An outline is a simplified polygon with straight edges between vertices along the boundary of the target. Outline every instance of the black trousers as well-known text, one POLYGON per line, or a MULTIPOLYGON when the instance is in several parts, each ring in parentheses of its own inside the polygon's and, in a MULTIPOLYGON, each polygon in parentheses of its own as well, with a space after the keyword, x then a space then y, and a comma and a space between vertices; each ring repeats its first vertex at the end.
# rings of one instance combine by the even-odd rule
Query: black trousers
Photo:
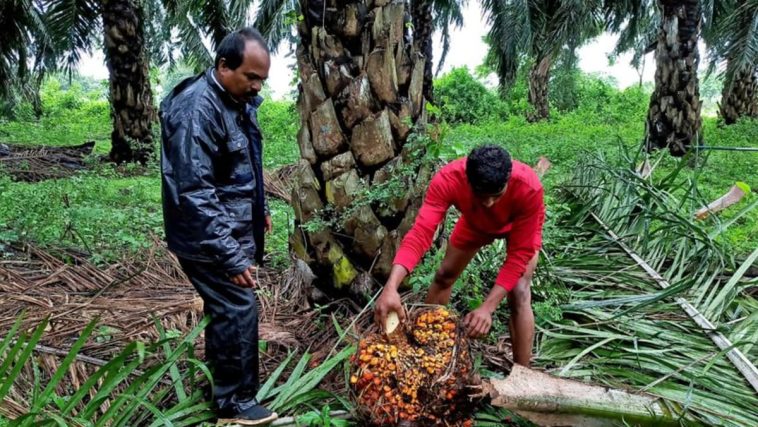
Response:
POLYGON ((239 287, 231 282, 226 273, 210 264, 182 259, 178 259, 185 273, 204 301, 204 311, 211 319, 205 330, 205 343, 206 359, 213 374, 213 390, 214 400, 219 411, 233 413, 241 412, 251 404, 259 387, 258 322, 256 296, 252 289, 239 287))

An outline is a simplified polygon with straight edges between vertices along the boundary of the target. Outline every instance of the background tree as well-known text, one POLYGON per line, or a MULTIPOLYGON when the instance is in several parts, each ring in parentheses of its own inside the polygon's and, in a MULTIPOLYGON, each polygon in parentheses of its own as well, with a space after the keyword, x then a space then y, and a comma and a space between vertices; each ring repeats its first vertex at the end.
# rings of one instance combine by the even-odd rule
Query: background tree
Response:
POLYGON ((699 58, 698 43, 702 14, 700 0, 658 0, 661 18, 655 50, 656 65, 655 80, 655 88, 650 101, 646 125, 646 148, 650 150, 658 148, 668 148, 673 156, 683 156, 693 143, 697 143, 701 137, 701 104, 699 95, 698 70, 699 58))
MULTIPOLYGON (((163 29, 156 41, 158 46, 153 47, 155 51, 170 52, 177 47, 183 61, 198 72, 212 65, 215 54, 215 48, 229 32, 250 24, 250 18, 253 8, 260 2, 233 0, 227 1, 219 0, 201 1, 203 2, 170 0, 150 0, 151 9, 155 11, 153 15, 152 24, 156 29, 163 29), (176 34, 176 41, 171 36, 170 31, 165 30, 174 30, 176 34), (155 20, 165 15, 165 22, 155 20)), ((160 56, 155 59, 164 59, 160 56)))
POLYGON ((497 0, 484 0, 483 5, 490 27, 487 37, 490 48, 487 60, 494 68, 499 78, 501 90, 506 90, 514 80, 519 66, 524 61, 528 60, 532 63, 529 73, 529 90, 528 99, 534 110, 527 118, 534 121, 549 118, 548 88, 551 68, 565 46, 572 52, 588 39, 599 34, 603 27, 602 1, 534 0, 525 1, 497 0))
POLYGON ((450 29, 463 26, 462 7, 466 6, 468 0, 412 0, 410 3, 413 28, 414 49, 424 54, 426 60, 424 72, 424 86, 423 93, 427 101, 434 103, 433 86, 433 33, 439 30, 442 43, 442 49, 440 53, 440 59, 437 66, 437 73, 442 68, 450 46, 450 29))
POLYGON ((4 99, 7 104, 3 109, 10 110, 17 101, 21 99, 27 100, 32 104, 35 114, 39 117, 42 113, 42 107, 39 94, 39 89, 48 68, 51 64, 49 53, 51 41, 47 33, 43 6, 38 2, 27 0, 1 0, 0 5, 0 37, 0 98, 4 99))
POLYGON ((710 62, 709 72, 717 68, 721 68, 724 79, 721 101, 719 105, 719 114, 725 124, 732 124, 742 117, 758 117, 758 98, 756 94, 758 87, 758 0, 727 0, 715 2, 711 0, 705 2, 704 25, 703 36, 708 46, 710 62))
POLYGON ((109 76, 111 112, 113 127, 111 138, 112 146, 109 157, 114 162, 147 162, 154 150, 153 146, 152 123, 156 117, 149 77, 149 70, 144 31, 145 18, 142 3, 135 0, 79 0, 69 1, 51 0, 46 11, 46 18, 51 39, 56 41, 53 51, 62 59, 62 68, 71 72, 79 62, 82 53, 90 51, 101 35, 109 76))
POLYGON ((300 40, 297 50, 299 88, 298 107, 302 122, 298 138, 302 158, 298 166, 292 200, 296 226, 290 243, 298 257, 307 261, 330 290, 346 291, 362 299, 370 296, 375 285, 370 276, 387 277, 400 238, 410 227, 420 205, 420 195, 432 171, 419 164, 421 146, 407 143, 413 126, 424 119, 423 81, 426 57, 414 47, 407 23, 405 4, 397 2, 376 1, 370 9, 361 1, 341 2, 338 9, 333 2, 305 1, 302 5, 303 19, 297 24, 300 40))

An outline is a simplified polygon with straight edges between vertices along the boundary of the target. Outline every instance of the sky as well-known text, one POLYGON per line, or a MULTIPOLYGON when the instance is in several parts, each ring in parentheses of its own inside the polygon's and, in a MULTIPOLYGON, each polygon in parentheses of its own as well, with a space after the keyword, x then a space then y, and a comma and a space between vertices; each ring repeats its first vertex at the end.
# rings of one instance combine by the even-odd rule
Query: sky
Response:
MULTIPOLYGON (((467 66, 472 71, 481 64, 487 52, 487 45, 482 41, 487 29, 478 2, 469 2, 463 12, 464 24, 463 28, 451 30, 451 46, 441 73, 443 73, 455 67, 467 66)), ((579 49, 579 68, 586 72, 596 73, 614 78, 620 88, 624 88, 639 82, 639 74, 629 63, 633 54, 628 53, 617 58, 614 65, 610 65, 608 57, 615 44, 616 36, 604 34, 579 49)), ((273 98, 277 99, 288 96, 293 89, 289 86, 293 78, 294 55, 288 53, 284 48, 272 58, 272 65, 267 83, 273 98)), ((104 64, 104 57, 100 51, 95 51, 94 55, 84 57, 80 65, 80 74, 106 80, 108 72, 104 64)), ((646 58, 642 82, 653 81, 654 73, 654 61, 651 53, 646 58)), ((442 46, 438 36, 434 37, 435 65, 442 46)))

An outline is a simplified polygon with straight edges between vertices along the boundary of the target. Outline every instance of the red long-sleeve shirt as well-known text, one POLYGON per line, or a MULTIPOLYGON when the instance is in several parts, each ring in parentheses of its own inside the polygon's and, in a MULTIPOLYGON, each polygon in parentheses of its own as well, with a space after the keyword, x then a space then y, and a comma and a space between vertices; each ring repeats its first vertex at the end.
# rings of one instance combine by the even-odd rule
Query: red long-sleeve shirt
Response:
POLYGON ((476 200, 466 177, 466 157, 454 161, 445 166, 433 177, 414 225, 405 236, 394 258, 394 264, 399 264, 411 272, 431 245, 434 233, 450 206, 454 206, 460 211, 468 226, 486 236, 502 237, 508 235, 506 259, 494 283, 509 291, 514 288, 525 271, 528 263, 541 246, 541 237, 545 214, 543 195, 543 188, 536 174, 529 166, 517 161, 513 161, 511 177, 508 182, 505 194, 491 207, 487 208, 476 200))

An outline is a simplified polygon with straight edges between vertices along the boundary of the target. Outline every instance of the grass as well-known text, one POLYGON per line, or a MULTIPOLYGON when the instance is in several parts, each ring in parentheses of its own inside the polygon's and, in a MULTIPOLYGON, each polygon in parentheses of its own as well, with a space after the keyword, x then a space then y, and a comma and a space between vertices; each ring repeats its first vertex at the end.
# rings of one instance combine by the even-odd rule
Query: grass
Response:
POLYGON ((139 252, 152 244, 151 235, 162 236, 162 222, 160 184, 155 175, 137 176, 130 177, 117 174, 112 171, 100 171, 79 174, 69 179, 51 180, 33 184, 11 181, 8 177, 0 178, 0 191, 4 196, 0 204, 0 228, 5 229, 5 240, 29 240, 41 244, 51 244, 82 249, 92 254, 96 262, 113 261, 126 254, 139 252))
POLYGON ((19 145, 40 145, 63 146, 77 145, 89 141, 96 141, 95 153, 105 154, 109 152, 111 131, 110 108, 107 99, 107 81, 99 82, 80 78, 69 85, 66 79, 48 78, 42 87, 43 117, 35 119, 30 105, 22 104, 16 108, 14 120, 0 119, 0 142, 19 145))

